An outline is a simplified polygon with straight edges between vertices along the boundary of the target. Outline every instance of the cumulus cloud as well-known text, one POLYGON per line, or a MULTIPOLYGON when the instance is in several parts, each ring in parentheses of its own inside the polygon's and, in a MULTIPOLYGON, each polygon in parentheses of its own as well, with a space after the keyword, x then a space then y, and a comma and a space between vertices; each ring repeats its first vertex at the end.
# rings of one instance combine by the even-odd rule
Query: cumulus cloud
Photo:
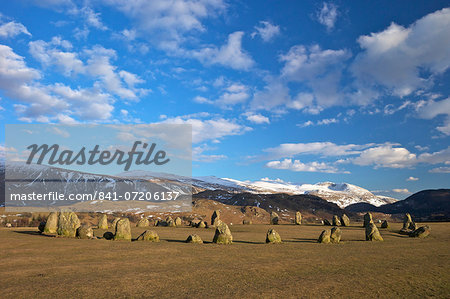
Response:
POLYGON ((206 141, 217 141, 227 136, 238 135, 243 134, 252 129, 250 128, 239 124, 234 120, 227 119, 221 118, 207 119, 193 118, 197 116, 194 115, 190 116, 182 116, 164 119, 163 123, 176 124, 190 124, 192 127, 192 143, 198 143, 206 141))
POLYGON ((321 9, 317 13, 317 20, 318 20, 320 24, 324 25, 327 29, 329 31, 330 31, 335 28, 334 27, 338 16, 338 12, 337 7, 336 5, 332 3, 324 2, 321 9))
POLYGON ((399 188, 395 189, 392 189, 392 192, 398 193, 409 194, 411 193, 408 189, 404 188, 403 189, 399 188))
POLYGON ((242 49, 242 39, 244 32, 240 31, 236 31, 238 32, 231 33, 228 37, 227 43, 218 48, 219 47, 213 46, 209 47, 205 47, 199 50, 193 50, 187 53, 193 57, 197 59, 203 63, 207 65, 211 65, 216 64, 238 70, 248 70, 254 65, 254 61, 248 53, 242 49))
POLYGON ((285 159, 281 161, 271 161, 266 163, 266 167, 276 169, 288 170, 298 172, 313 172, 334 173, 338 173, 339 171, 335 166, 322 162, 313 162, 303 163, 299 160, 285 159))
POLYGON ((269 158, 274 159, 285 157, 292 157, 303 154, 316 155, 325 157, 354 155, 358 154, 362 152, 361 150, 370 146, 372 144, 360 145, 353 144, 343 145, 338 145, 334 143, 330 142, 314 142, 312 143, 285 143, 273 148, 269 148, 264 150, 268 155, 269 158))
POLYGON ((137 31, 161 48, 170 51, 177 51, 181 43, 185 41, 187 37, 196 32, 202 32, 206 31, 206 27, 202 23, 203 19, 215 16, 226 10, 226 4, 221 0, 203 1, 181 0, 168 1, 162 0, 152 0, 154 1, 140 0, 131 1, 123 0, 102 0, 101 2, 115 9, 120 11, 134 23, 137 31))
POLYGON ((439 167, 431 169, 429 172, 432 173, 450 173, 450 167, 448 167, 442 166, 444 167, 439 167))
POLYGON ((53 37, 49 43, 41 40, 33 41, 29 43, 29 48, 31 55, 45 67, 53 66, 66 76, 74 76, 80 74, 97 79, 106 90, 124 99, 138 100, 140 95, 145 95, 149 90, 137 88, 135 85, 144 83, 145 81, 135 74, 123 70, 119 70, 112 62, 118 58, 115 50, 105 48, 101 46, 95 46, 90 49, 85 49, 81 54, 71 51, 73 47, 71 43, 58 37, 53 37), (86 61, 82 61, 81 56, 87 56, 86 61))
MULTIPOLYGON (((370 166, 376 168, 411 168, 419 164, 431 165, 442 164, 446 165, 450 163, 450 147, 437 152, 417 154, 412 153, 407 149, 397 144, 388 143, 382 144, 354 144, 340 145, 330 142, 315 142, 313 143, 285 143, 273 148, 264 149, 265 155, 259 158, 266 160, 279 159, 290 160, 283 163, 276 161, 271 164, 277 167, 284 167, 284 169, 293 169, 292 166, 285 166, 293 164, 292 159, 301 155, 314 156, 322 158, 342 157, 332 162, 326 161, 326 165, 331 165, 337 169, 337 165, 350 164, 361 166, 370 166)), ((431 172, 445 172, 446 167, 442 167, 431 172)), ((415 178, 411 177, 407 180, 414 180, 415 178)))
POLYGON ((393 23, 383 31, 359 37, 358 42, 363 51, 358 54, 351 68, 353 73, 358 80, 358 84, 372 89, 379 84, 393 94, 400 97, 408 95, 419 88, 426 88, 433 84, 433 77, 446 71, 450 65, 450 29, 450 8, 445 8, 422 17, 407 28, 393 23))
POLYGON ((7 23, 0 25, 0 37, 7 38, 12 37, 12 38, 22 33, 23 34, 27 34, 25 35, 31 36, 30 32, 27 29, 23 24, 12 21, 7 23))
POLYGON ((245 113, 244 116, 246 116, 247 120, 253 123, 258 124, 270 124, 270 122, 269 118, 260 114, 256 114, 249 112, 251 113, 245 113))
POLYGON ((328 125, 336 123, 339 123, 339 120, 335 118, 328 118, 330 119, 325 119, 319 120, 315 122, 309 120, 301 124, 297 124, 297 126, 302 127, 307 127, 316 125, 317 126, 328 125))
POLYGON ((444 123, 436 128, 440 132, 448 136, 450 135, 450 97, 443 100, 438 101, 430 100, 426 102, 421 105, 416 109, 417 113, 420 118, 428 119, 432 119, 439 115, 444 115, 444 123))
POLYGON ((256 31, 254 31, 251 35, 252 39, 253 38, 257 35, 261 37, 264 42, 268 42, 270 41, 276 36, 280 34, 280 29, 278 25, 274 25, 271 23, 267 21, 260 21, 260 26, 256 26, 254 27, 256 31))
POLYGON ((417 181, 420 179, 412 176, 409 177, 405 180, 408 181, 417 181))

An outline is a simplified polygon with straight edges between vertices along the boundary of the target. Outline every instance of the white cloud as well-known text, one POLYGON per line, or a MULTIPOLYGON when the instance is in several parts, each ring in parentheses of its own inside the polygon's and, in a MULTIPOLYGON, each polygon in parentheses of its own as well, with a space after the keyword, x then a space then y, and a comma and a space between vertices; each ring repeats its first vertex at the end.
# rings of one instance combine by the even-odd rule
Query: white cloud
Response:
POLYGON ((193 161, 210 163, 212 162, 216 162, 216 161, 225 159, 228 157, 225 155, 205 154, 203 153, 206 151, 214 150, 216 148, 212 148, 205 144, 195 147, 193 147, 192 152, 192 157, 193 161))
POLYGON ((172 118, 168 118, 163 121, 163 123, 178 124, 190 124, 192 127, 192 143, 198 143, 206 141, 212 141, 221 139, 227 136, 240 135, 252 129, 250 128, 239 124, 234 120, 232 120, 221 118, 203 120, 197 118, 193 115, 194 116, 181 116, 172 118))
POLYGON ((245 113, 244 116, 246 116, 247 120, 253 123, 258 124, 262 124, 267 123, 265 124, 270 124, 270 122, 269 118, 260 114, 249 113, 245 113))
POLYGON ((291 157, 303 154, 325 156, 323 157, 356 155, 362 152, 362 149, 369 147, 372 144, 362 145, 351 144, 345 145, 338 145, 331 142, 314 142, 312 143, 285 143, 273 148, 269 148, 264 150, 268 155, 271 159, 276 159, 286 157, 291 157))
POLYGON ((194 50, 189 52, 191 56, 197 59, 203 63, 207 65, 217 64, 232 68, 238 70, 249 70, 254 64, 254 62, 250 55, 242 49, 242 38, 244 34, 242 31, 236 31, 238 32, 231 33, 228 37, 227 43, 218 48, 214 46, 210 47, 206 47, 199 50, 194 50))
POLYGON ((398 193, 409 194, 411 193, 408 189, 404 188, 404 189, 397 188, 399 189, 392 189, 392 192, 398 193))
POLYGON ((317 18, 319 22, 320 23, 326 27, 328 31, 331 31, 334 27, 338 16, 338 12, 336 4, 324 2, 319 12, 317 12, 317 18))
POLYGON ((206 31, 206 27, 202 24, 202 20, 219 14, 226 10, 226 4, 221 0, 200 1, 184 0, 175 0, 171 1, 161 0, 154 0, 150 1, 144 0, 136 0, 132 1, 124 0, 102 0, 101 2, 112 7, 120 11, 130 18, 135 25, 137 31, 161 48, 170 51, 174 51, 178 50, 180 44, 184 42, 190 34, 197 32, 202 32, 206 31))
POLYGON ((145 95, 149 90, 138 88, 135 85, 144 83, 145 81, 135 74, 122 70, 118 70, 116 66, 112 64, 112 61, 117 59, 117 55, 115 51, 111 49, 107 49, 101 46, 95 46, 90 49, 85 49, 81 54, 69 51, 72 47, 71 43, 58 37, 53 37, 51 41, 47 42, 41 40, 29 42, 29 46, 31 55, 45 66, 54 66, 66 76, 72 76, 80 74, 97 79, 101 82, 101 86, 110 92, 124 99, 134 100, 138 100, 140 95, 145 95), (87 56, 86 62, 81 61, 81 56, 87 56))
POLYGON ((450 97, 443 100, 439 101, 430 100, 424 103, 416 109, 417 113, 420 118, 429 119, 434 118, 439 115, 444 115, 445 117, 443 126, 438 126, 436 129, 448 136, 450 135, 450 97))
POLYGON ((70 116, 72 115, 84 120, 105 120, 111 117, 113 99, 109 94, 104 93, 97 89, 84 89, 80 88, 75 90, 65 85, 57 83, 50 85, 44 85, 35 81, 42 77, 37 70, 27 67, 23 58, 17 54, 8 46, 0 45, 0 87, 8 97, 21 103, 13 105, 15 110, 20 116, 20 120, 31 122, 33 119, 39 122, 45 122, 58 121, 64 123, 72 123, 77 122, 70 116))
POLYGON ((352 66, 352 72, 358 80, 358 86, 365 86, 369 91, 379 85, 383 86, 393 94, 402 97, 410 94, 419 88, 427 88, 433 84, 432 80, 437 75, 446 71, 450 65, 450 29, 450 8, 445 8, 425 16, 406 28, 400 25, 393 23, 383 31, 359 37, 358 42, 363 50, 356 58, 352 66))
POLYGON ((399 147, 394 147, 391 145, 383 145, 364 150, 358 157, 351 159, 352 163, 357 165, 364 166, 373 165, 376 167, 401 168, 409 167, 417 163, 417 156, 414 154, 409 152, 407 149, 399 147))
POLYGON ((408 181, 417 181, 420 179, 412 176, 409 177, 405 180, 408 181))
POLYGON ((27 29, 23 24, 12 21, 7 23, 0 25, 0 37, 1 37, 5 38, 14 37, 22 33, 31 36, 30 32, 27 29))
POLYGON ((251 34, 252 39, 253 38, 257 35, 261 37, 264 42, 268 42, 270 41, 276 36, 280 34, 280 29, 278 25, 274 25, 271 23, 267 21, 260 21, 260 26, 256 26, 254 27, 256 31, 251 34))
POLYGON ((429 172, 432 173, 450 173, 450 167, 448 167, 442 166, 444 167, 439 167, 431 169, 429 172))
POLYGON ((303 163, 298 160, 286 159, 280 161, 271 161, 266 163, 266 167, 276 169, 280 169, 293 171, 298 172, 314 172, 333 173, 337 173, 340 171, 336 167, 323 162, 315 162, 303 163))
POLYGON ((296 126, 303 127, 307 127, 317 125, 317 126, 328 125, 336 123, 339 123, 339 120, 335 118, 328 118, 330 119, 325 119, 319 120, 315 122, 314 122, 310 120, 305 122, 301 124, 299 124, 296 126))
POLYGON ((265 89, 256 91, 250 104, 250 108, 257 110, 262 110, 273 111, 274 108, 281 106, 287 105, 291 100, 288 87, 284 83, 277 79, 268 78, 265 80, 269 83, 263 88, 265 89))

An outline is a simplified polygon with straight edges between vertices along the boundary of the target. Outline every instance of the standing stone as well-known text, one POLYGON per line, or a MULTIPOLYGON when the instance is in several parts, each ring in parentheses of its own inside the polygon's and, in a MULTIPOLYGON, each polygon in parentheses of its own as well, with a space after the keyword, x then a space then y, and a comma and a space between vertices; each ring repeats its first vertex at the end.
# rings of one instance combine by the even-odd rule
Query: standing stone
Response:
POLYGON ((216 228, 215 233, 213 240, 213 243, 220 244, 232 244, 232 237, 231 232, 229 228, 226 223, 222 222, 221 223, 220 222, 216 228))
POLYGON ((370 224, 366 226, 365 231, 366 237, 366 241, 383 241, 383 239, 376 226, 373 222, 372 223, 368 223, 370 224))
POLYGON ((364 222, 363 227, 367 227, 370 223, 373 223, 372 214, 369 212, 367 212, 364 216, 364 222))
POLYGON ((323 230, 318 239, 318 242, 321 243, 326 243, 324 244, 330 243, 330 239, 331 231, 328 229, 324 230, 323 230))
POLYGON ((98 224, 98 228, 101 229, 108 229, 108 223, 107 216, 106 214, 102 214, 99 219, 98 224))
POLYGON ((214 227, 216 227, 220 224, 216 221, 220 220, 220 212, 219 210, 215 210, 212 215, 211 218, 211 225, 214 227))
POLYGON ((417 229, 416 225, 417 224, 413 221, 412 220, 409 226, 409 229, 414 231, 415 230, 417 229))
POLYGON ((196 234, 192 234, 194 235, 189 235, 187 239, 186 238, 186 243, 192 243, 203 244, 203 242, 200 236, 196 234))
POLYGON ((243 225, 251 225, 252 223, 252 221, 250 220, 244 219, 243 221, 243 225))
POLYGON ((431 230, 431 228, 427 225, 425 226, 420 227, 412 232, 411 232, 409 236, 412 237, 424 238, 426 237, 430 234, 431 230))
POLYGON ((117 222, 115 230, 114 240, 126 240, 130 241, 131 239, 131 229, 130 222, 128 218, 122 218, 117 222))
POLYGON ((282 241, 280 235, 273 229, 269 229, 266 235, 266 243, 282 243, 282 241))
POLYGON ((43 233, 46 225, 46 222, 45 221, 41 221, 38 227, 39 232, 42 233, 43 233))
POLYGON ((144 217, 145 218, 138 219, 140 220, 136 223, 136 227, 149 227, 150 224, 148 219, 144 217))
POLYGON ((74 212, 62 212, 59 214, 58 221, 58 225, 57 234, 61 236, 68 237, 76 237, 76 232, 78 227, 80 227, 80 221, 77 216, 74 212))
POLYGON ((197 225, 196 227, 199 228, 206 228, 206 223, 204 221, 200 221, 197 225))
POLYGON ((300 212, 298 210, 295 215, 295 223, 296 225, 300 225, 302 220, 302 216, 300 212))
POLYGON ((341 217, 341 225, 346 227, 350 226, 350 221, 349 217, 345 214, 344 213, 341 217))
POLYGON ((410 229, 410 224, 411 226, 412 221, 411 217, 409 213, 406 213, 404 217, 403 224, 403 230, 407 230, 410 229))
POLYGON ((115 229, 117 222, 121 219, 119 217, 115 217, 112 223, 111 228, 114 229, 115 229))
POLYGON ((181 226, 182 224, 182 219, 180 217, 176 217, 175 221, 175 225, 177 226, 181 226))
POLYGON ((142 234, 138 236, 137 240, 140 241, 144 241, 159 242, 160 240, 158 235, 155 231, 149 230, 147 230, 142 233, 142 234))
POLYGON ((323 222, 323 224, 327 226, 331 226, 331 224, 329 220, 328 219, 324 219, 323 222))
POLYGON ((331 243, 339 243, 341 238, 342 233, 340 228, 336 227, 334 227, 331 229, 330 238, 331 243))
POLYGON ((44 233, 52 234, 56 234, 57 233, 58 223, 58 212, 51 212, 48 217, 44 228, 44 233))
POLYGON ((389 224, 387 220, 384 220, 381 225, 381 228, 385 228, 385 229, 389 228, 389 224))
POLYGON ((94 236, 93 229, 88 225, 82 225, 77 229, 76 234, 77 238, 82 239, 92 239, 94 236))
POLYGON ((341 223, 338 216, 336 215, 334 215, 332 221, 333 226, 340 226, 341 224, 341 223))
POLYGON ((275 212, 271 212, 270 219, 270 224, 273 225, 278 225, 279 219, 279 217, 277 213, 275 212))

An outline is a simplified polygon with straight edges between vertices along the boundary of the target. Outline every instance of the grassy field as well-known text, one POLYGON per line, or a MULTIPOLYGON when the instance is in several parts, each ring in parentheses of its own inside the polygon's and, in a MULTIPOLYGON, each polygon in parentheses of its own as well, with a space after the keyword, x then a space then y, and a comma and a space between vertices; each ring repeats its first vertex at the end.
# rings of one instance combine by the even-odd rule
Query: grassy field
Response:
MULTIPOLYGON (((391 229, 381 231, 385 241, 378 243, 364 241, 364 231, 359 225, 343 229, 342 244, 319 244, 315 241, 324 227, 316 225, 280 225, 275 227, 283 239, 284 244, 264 245, 265 235, 270 225, 234 225, 230 227, 234 238, 234 245, 217 245, 209 243, 214 235, 214 229, 151 227, 160 234, 161 243, 68 239, 42 236, 36 233, 36 228, 0 228, 1 285, 0 298, 86 297, 109 298, 141 297, 178 298, 217 298, 221 297, 260 298, 292 298, 296 297, 325 298, 337 297, 366 298, 380 297, 397 298, 450 297, 450 223, 431 223, 432 233, 427 239, 415 239, 396 234, 401 224, 394 224, 391 229), (183 242, 190 233, 198 233, 206 244, 187 244, 183 242)), ((137 237, 145 229, 133 227, 133 237, 137 237)), ((97 230, 95 235, 102 235, 103 231, 97 230)))

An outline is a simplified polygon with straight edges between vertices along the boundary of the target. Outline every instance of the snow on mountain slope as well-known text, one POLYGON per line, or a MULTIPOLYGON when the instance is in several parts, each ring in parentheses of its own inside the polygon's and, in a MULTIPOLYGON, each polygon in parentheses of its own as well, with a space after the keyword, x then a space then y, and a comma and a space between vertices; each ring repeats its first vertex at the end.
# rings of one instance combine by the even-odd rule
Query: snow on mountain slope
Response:
POLYGON ((278 179, 276 180, 263 179, 259 181, 251 182, 244 182, 227 178, 221 179, 215 178, 213 181, 210 177, 207 181, 219 184, 224 181, 230 183, 223 183, 223 186, 232 185, 241 187, 251 192, 258 193, 277 193, 300 194, 307 194, 316 195, 343 208, 351 204, 363 202, 369 203, 375 206, 378 206, 389 203, 396 202, 396 199, 388 197, 377 196, 365 189, 351 184, 345 183, 338 184, 330 182, 326 182, 314 184, 302 184, 300 185, 288 183, 278 179))

